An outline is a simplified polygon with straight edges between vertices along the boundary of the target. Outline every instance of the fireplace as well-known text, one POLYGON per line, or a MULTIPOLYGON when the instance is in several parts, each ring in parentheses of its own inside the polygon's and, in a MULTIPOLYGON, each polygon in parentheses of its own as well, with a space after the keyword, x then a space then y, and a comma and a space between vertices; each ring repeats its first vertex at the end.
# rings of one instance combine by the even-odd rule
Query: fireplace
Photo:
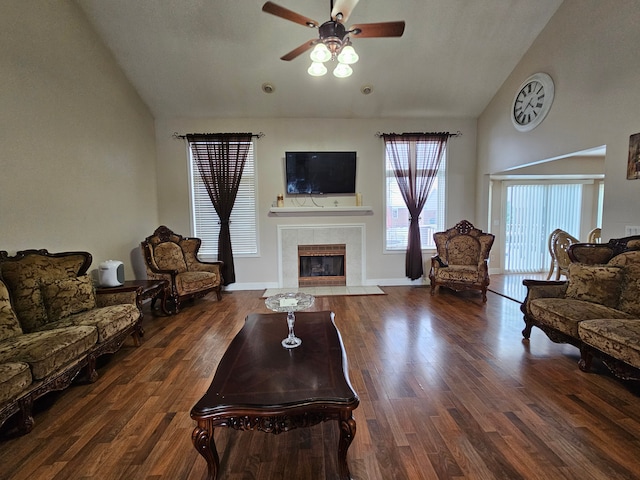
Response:
POLYGON ((346 254, 346 244, 315 244, 313 245, 298 245, 298 260, 299 270, 298 283, 299 287, 320 286, 346 286, 345 260, 346 254))
POLYGON ((298 246, 311 246, 335 244, 346 246, 345 251, 349 251, 344 263, 345 267, 346 286, 362 286, 366 277, 365 266, 365 226, 361 224, 316 224, 312 225, 277 225, 278 232, 279 288, 299 288, 299 259, 298 246))

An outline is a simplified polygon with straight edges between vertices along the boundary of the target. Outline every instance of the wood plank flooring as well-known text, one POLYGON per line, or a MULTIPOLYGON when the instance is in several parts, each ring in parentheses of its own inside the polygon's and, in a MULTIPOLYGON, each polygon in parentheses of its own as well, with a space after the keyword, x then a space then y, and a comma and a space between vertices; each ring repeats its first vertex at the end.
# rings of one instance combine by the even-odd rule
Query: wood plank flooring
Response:
MULTIPOLYGON (((455 479, 632 479, 640 476, 640 399, 637 386, 614 380, 600 363, 593 365, 597 373, 586 374, 577 370, 578 349, 554 344, 535 328, 529 343, 522 340, 523 322, 518 303, 489 291, 486 305, 475 292, 456 294, 445 289, 432 298, 427 287, 382 287, 388 295, 320 297, 311 310, 334 310, 348 356, 351 381, 362 402, 356 411, 357 433, 347 455, 354 480, 455 479)), ((0 478, 13 480, 68 479, 205 480, 207 465, 192 446, 190 409, 208 387, 222 354, 249 312, 267 312, 260 291, 237 291, 224 294, 220 303, 208 297, 186 306, 178 316, 166 317, 147 312, 144 323, 146 333, 140 348, 130 343, 100 365, 97 383, 75 385, 40 401, 34 430, 24 437, 0 439, 0 478)), ((338 433, 335 421, 278 435, 216 429, 216 441, 221 461, 220 480, 335 479, 338 433)))

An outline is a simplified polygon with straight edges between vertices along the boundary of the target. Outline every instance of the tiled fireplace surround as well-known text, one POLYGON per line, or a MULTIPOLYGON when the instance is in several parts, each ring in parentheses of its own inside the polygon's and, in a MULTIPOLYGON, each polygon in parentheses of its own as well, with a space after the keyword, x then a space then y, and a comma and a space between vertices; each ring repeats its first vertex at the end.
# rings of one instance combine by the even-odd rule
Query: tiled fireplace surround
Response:
POLYGON ((327 224, 323 225, 278 225, 279 284, 281 288, 298 288, 298 245, 346 244, 346 286, 359 286, 364 285, 365 273, 365 254, 364 241, 365 237, 364 224, 327 224))

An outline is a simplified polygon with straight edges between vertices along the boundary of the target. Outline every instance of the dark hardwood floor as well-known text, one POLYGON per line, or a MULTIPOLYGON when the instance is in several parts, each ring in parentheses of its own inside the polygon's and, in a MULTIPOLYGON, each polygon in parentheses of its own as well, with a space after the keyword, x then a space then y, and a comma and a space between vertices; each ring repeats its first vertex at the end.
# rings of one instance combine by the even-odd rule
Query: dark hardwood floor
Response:
MULTIPOLYGON (((311 310, 333 310, 345 344, 352 383, 362 402, 355 412, 357 432, 348 454, 351 473, 355 480, 426 479, 632 479, 640 476, 640 399, 637 386, 616 381, 601 364, 594 364, 595 373, 584 374, 577 368, 578 349, 567 345, 555 345, 535 328, 529 343, 522 340, 523 322, 518 303, 489 291, 486 305, 475 292, 455 294, 444 289, 432 298, 427 287, 382 287, 388 295, 319 297, 311 310)), ((134 479, 205 480, 207 465, 192 446, 190 409, 208 387, 222 354, 249 312, 267 312, 259 290, 225 293, 221 302, 206 298, 186 305, 178 316, 165 317, 147 312, 144 323, 146 334, 139 349, 130 343, 100 365, 97 383, 75 385, 40 401, 34 430, 26 436, 0 440, 0 479, 134 479)), ((220 480, 261 479, 336 479, 337 424, 330 422, 277 435, 216 429, 216 440, 221 461, 220 480)))

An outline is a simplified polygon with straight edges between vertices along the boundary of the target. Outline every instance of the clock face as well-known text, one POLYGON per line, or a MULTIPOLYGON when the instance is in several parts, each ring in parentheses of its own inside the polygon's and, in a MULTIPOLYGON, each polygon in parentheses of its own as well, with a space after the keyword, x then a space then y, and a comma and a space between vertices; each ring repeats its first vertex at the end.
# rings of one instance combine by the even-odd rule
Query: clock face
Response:
POLYGON ((542 73, 538 73, 528 78, 520 87, 514 99, 511 118, 515 128, 521 131, 528 131, 533 129, 543 121, 547 114, 553 101, 554 93, 554 87, 552 79, 549 75, 542 73))

